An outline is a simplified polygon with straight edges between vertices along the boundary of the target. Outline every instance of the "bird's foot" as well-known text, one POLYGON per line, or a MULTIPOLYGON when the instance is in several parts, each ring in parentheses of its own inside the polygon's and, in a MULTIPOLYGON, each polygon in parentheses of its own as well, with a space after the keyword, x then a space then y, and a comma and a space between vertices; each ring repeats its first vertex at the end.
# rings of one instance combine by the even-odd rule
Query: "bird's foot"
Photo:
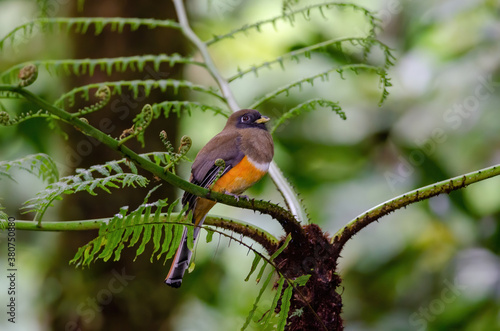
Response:
POLYGON ((224 194, 226 194, 232 196, 239 202, 240 199, 243 199, 248 201, 251 199, 246 195, 239 195, 229 192, 225 191, 224 194))

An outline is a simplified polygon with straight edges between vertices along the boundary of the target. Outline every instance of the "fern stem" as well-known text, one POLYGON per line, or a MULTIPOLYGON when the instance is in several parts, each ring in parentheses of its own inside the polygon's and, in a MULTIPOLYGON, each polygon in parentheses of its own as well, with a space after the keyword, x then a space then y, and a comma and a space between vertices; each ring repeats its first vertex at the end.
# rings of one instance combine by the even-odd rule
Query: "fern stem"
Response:
POLYGON ((339 254, 346 242, 362 229, 371 223, 396 210, 407 206, 413 203, 428 199, 443 193, 449 193, 456 190, 461 189, 471 184, 493 177, 500 175, 500 164, 496 165, 439 182, 411 191, 387 201, 369 210, 352 220, 342 228, 332 237, 331 242, 336 248, 337 255, 339 254))
MULTIPOLYGON (((266 231, 254 225, 249 224, 239 220, 225 218, 214 216, 207 216, 205 220, 204 225, 216 227, 232 231, 250 238, 264 247, 269 252, 277 251, 279 242, 275 237, 266 231)), ((67 231, 78 231, 97 230, 103 225, 107 224, 110 218, 101 218, 101 219, 66 221, 45 221, 39 227, 36 222, 25 220, 16 220, 16 229, 28 231, 48 231, 52 232, 67 231)), ((155 222, 151 217, 147 223, 139 222, 142 224, 152 224, 165 222, 166 213, 161 214, 158 222, 155 222)), ((169 218, 174 219, 178 217, 179 213, 172 212, 169 218)))
MULTIPOLYGON (((231 111, 235 112, 241 109, 236 100, 228 83, 220 74, 211 57, 207 47, 207 44, 201 41, 191 28, 187 16, 183 2, 183 0, 173 0, 174 5, 176 10, 180 25, 184 34, 196 47, 200 52, 206 64, 208 70, 217 83, 222 93, 226 100, 226 102, 231 111)), ((283 197, 285 202, 292 214, 299 222, 303 222, 306 218, 296 194, 274 161, 272 161, 269 169, 269 173, 278 190, 283 197)))

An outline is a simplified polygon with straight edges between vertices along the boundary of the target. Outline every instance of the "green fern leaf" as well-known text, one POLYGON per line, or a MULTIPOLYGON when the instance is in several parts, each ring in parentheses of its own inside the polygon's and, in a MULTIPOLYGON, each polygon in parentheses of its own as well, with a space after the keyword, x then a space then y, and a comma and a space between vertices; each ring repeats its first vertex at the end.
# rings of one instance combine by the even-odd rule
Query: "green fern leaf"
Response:
POLYGON ((123 159, 118 161, 112 161, 100 166, 94 166, 88 169, 77 169, 75 175, 62 178, 59 181, 49 185, 41 192, 31 199, 26 202, 23 207, 24 213, 31 212, 36 212, 35 219, 41 220, 47 208, 51 206, 53 201, 62 199, 62 194, 73 194, 78 192, 85 191, 92 195, 96 195, 95 189, 99 188, 104 191, 110 193, 109 188, 120 188, 117 184, 121 184, 121 188, 129 186, 135 187, 138 186, 143 187, 147 185, 149 180, 143 176, 136 174, 124 173, 120 165, 124 164, 127 160, 123 159), (94 175, 101 175, 108 172, 103 171, 103 168, 108 169, 109 174, 105 177, 94 177, 94 175), (117 172, 111 175, 111 171, 117 172))
POLYGON ((261 31, 262 26, 271 24, 271 25, 275 26, 277 22, 282 21, 294 26, 294 17, 298 14, 304 14, 307 19, 311 11, 317 9, 321 12, 322 16, 326 19, 327 18, 324 14, 325 10, 332 9, 341 9, 350 8, 351 10, 359 12, 367 18, 370 26, 370 35, 375 35, 375 30, 379 28, 380 24, 379 20, 375 16, 374 14, 364 7, 350 3, 326 2, 325 3, 317 4, 284 13, 282 15, 274 17, 251 24, 244 25, 241 27, 223 35, 215 35, 212 39, 205 42, 209 46, 219 41, 232 38, 236 35, 242 33, 247 33, 251 30, 261 31))
MULTIPOLYGON (((144 233, 142 237, 142 241, 139 247, 136 252, 136 257, 134 258, 134 262, 137 258, 137 257, 143 253, 145 249, 146 244, 150 241, 152 233, 153 227, 153 225, 151 224, 146 224, 144 227, 144 233)), ((149 211, 151 210, 146 210, 146 215, 149 211)))
POLYGON ((242 70, 238 68, 237 73, 230 77, 227 81, 231 82, 252 72, 257 76, 257 72, 264 68, 271 69, 272 65, 277 64, 284 70, 285 68, 284 61, 287 59, 294 60, 299 63, 301 55, 307 58, 311 58, 311 52, 327 48, 331 46, 337 47, 340 53, 344 53, 342 50, 342 44, 347 42, 352 43, 357 43, 362 46, 363 54, 365 54, 370 51, 372 46, 378 46, 383 50, 386 57, 392 55, 388 46, 378 40, 368 37, 347 37, 345 38, 338 38, 329 40, 291 51, 280 56, 273 60, 264 62, 260 64, 251 66, 248 69, 242 70))
POLYGON ((270 131, 271 135, 275 133, 278 127, 287 121, 305 112, 312 111, 316 106, 327 107, 331 108, 331 110, 335 112, 344 120, 346 119, 346 115, 342 110, 338 103, 323 99, 311 99, 289 110, 280 117, 278 119, 273 126, 270 131))
POLYGON ((267 312, 267 315, 263 323, 262 327, 265 328, 267 327, 271 319, 271 318, 274 314, 274 312, 280 299, 282 294, 283 288, 285 282, 285 278, 281 276, 277 283, 277 287, 275 297, 274 295, 273 301, 270 308, 267 312))
POLYGON ((13 176, 8 172, 13 169, 17 169, 25 171, 49 183, 55 183, 59 178, 59 173, 57 167, 55 163, 50 156, 43 154, 32 154, 34 155, 29 155, 23 158, 11 161, 0 161, 0 180, 4 177, 14 180, 13 176))
POLYGON ((175 113, 179 118, 182 111, 186 111, 190 114, 193 108, 198 108, 204 112, 208 110, 213 112, 214 114, 219 115, 219 114, 228 117, 229 112, 220 108, 216 106, 212 106, 203 104, 198 102, 188 101, 166 101, 152 105, 153 108, 154 118, 158 118, 162 112, 165 118, 168 118, 171 112, 175 113))
POLYGON ((255 256, 251 266, 251 268, 246 278, 245 279, 246 283, 249 280, 251 275, 253 274, 262 258, 260 255, 255 253, 255 256))
POLYGON ((35 31, 45 31, 52 32, 56 30, 64 32, 74 31, 76 33, 86 34, 90 26, 94 26, 94 35, 99 35, 103 31, 105 27, 109 26, 111 30, 120 33, 122 32, 125 26, 129 26, 132 31, 137 30, 140 26, 145 26, 149 28, 154 28, 158 27, 167 28, 181 29, 179 23, 171 20, 142 19, 140 18, 120 18, 112 17, 108 18, 98 17, 85 17, 69 18, 61 17, 55 18, 43 17, 20 25, 9 32, 4 38, 0 39, 0 51, 2 51, 8 41, 12 46, 17 39, 24 40, 31 37, 35 31), (23 38, 19 38, 21 34, 23 38))
POLYGON ((212 231, 208 228, 205 227, 204 229, 205 229, 207 233, 206 238, 206 243, 210 243, 213 239, 214 231, 212 231))
POLYGON ((160 248, 160 243, 162 235, 163 229, 164 224, 160 224, 156 223, 157 219, 156 218, 156 212, 155 214, 155 218, 153 226, 153 251, 150 260, 151 264, 153 262, 153 258, 155 254, 160 248))
MULTIPOLYGON (((110 219, 108 223, 101 226, 97 237, 79 249, 75 256, 70 262, 79 266, 86 266, 98 259, 107 261, 114 255, 114 261, 119 260, 126 243, 131 247, 141 241, 139 246, 136 251, 136 256, 134 260, 145 251, 146 245, 153 239, 154 251, 152 257, 159 248, 162 235, 162 230, 172 224, 173 221, 169 219, 169 223, 161 223, 160 217, 163 207, 167 206, 166 199, 159 200, 153 203, 147 203, 148 194, 144 203, 140 205, 137 209, 127 214, 128 207, 122 207, 117 215, 110 219), (154 216, 151 212, 155 208, 154 216)), ((182 231, 179 235, 173 235, 169 247, 175 248, 178 243, 182 235, 182 231)), ((176 205, 179 201, 175 201, 172 205, 176 205)), ((169 206, 169 209, 174 208, 169 206)))
MULTIPOLYGON (((323 81, 328 79, 329 74, 333 72, 337 72, 341 75, 344 70, 351 69, 360 69, 373 72, 380 76, 386 71, 382 68, 366 64, 350 64, 338 67, 332 68, 312 76, 300 79, 277 89, 274 91, 267 94, 263 97, 254 102, 249 108, 256 109, 264 103, 284 93, 288 95, 292 89, 298 87, 300 88, 302 84, 307 82, 312 85, 316 79, 320 79, 323 81)), ((382 93, 385 94, 386 90, 385 88, 382 93)))
POLYGON ((59 97, 55 102, 54 105, 61 108, 65 108, 65 104, 70 106, 74 104, 76 95, 80 95, 84 100, 89 101, 90 97, 90 91, 98 88, 104 85, 108 87, 111 91, 111 95, 123 94, 123 88, 126 88, 133 93, 136 99, 139 93, 139 88, 145 88, 146 90, 159 89, 165 93, 168 87, 173 87, 175 92, 180 88, 185 88, 210 95, 224 102, 225 102, 225 98, 215 91, 202 85, 198 85, 184 80, 164 79, 162 80, 140 80, 118 81, 112 81, 85 85, 75 88, 59 97))
POLYGON ((282 296, 281 301, 282 302, 279 316, 279 320, 277 329, 281 331, 282 330, 284 330, 286 325, 288 314, 290 307, 291 299, 293 291, 293 287, 292 286, 288 286, 284 291, 282 296))
POLYGON ((241 329, 242 331, 246 329, 252 320, 257 308, 258 308, 258 304, 262 296, 269 284, 272 278, 273 274, 271 273, 270 272, 267 278, 263 284, 255 301, 251 310, 248 315, 244 324, 241 329))

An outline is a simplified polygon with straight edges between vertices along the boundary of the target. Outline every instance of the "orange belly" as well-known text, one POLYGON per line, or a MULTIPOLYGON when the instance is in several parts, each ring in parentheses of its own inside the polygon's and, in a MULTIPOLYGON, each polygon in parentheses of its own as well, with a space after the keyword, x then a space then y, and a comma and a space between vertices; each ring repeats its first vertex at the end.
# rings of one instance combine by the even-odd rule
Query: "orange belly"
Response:
MULTIPOLYGON (((232 168, 225 174, 213 185, 212 190, 218 192, 225 193, 240 194, 261 179, 267 172, 257 168, 251 162, 245 155, 244 157, 236 166, 232 168)), ((215 204, 216 202, 207 199, 199 198, 196 204, 195 211, 193 216, 194 222, 197 225, 215 204)))

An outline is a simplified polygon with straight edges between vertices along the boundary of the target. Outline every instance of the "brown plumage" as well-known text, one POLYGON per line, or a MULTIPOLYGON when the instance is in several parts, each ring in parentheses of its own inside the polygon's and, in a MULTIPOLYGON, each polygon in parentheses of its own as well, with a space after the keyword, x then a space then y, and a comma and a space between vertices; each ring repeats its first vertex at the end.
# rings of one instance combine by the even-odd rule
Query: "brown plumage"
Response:
MULTIPOLYGON (((274 153, 274 146, 272 138, 265 125, 269 118, 261 115, 257 110, 244 109, 232 114, 229 118, 223 130, 209 141, 198 153, 192 166, 191 182, 206 188, 212 186, 212 190, 229 194, 240 194, 259 180, 266 174, 274 153), (221 177, 214 183, 220 168, 215 165, 216 159, 223 159, 225 163, 225 168, 221 177)), ((184 273, 189 265, 192 253, 187 246, 187 229, 184 229, 183 237, 177 251, 165 282, 172 287, 180 287, 184 273)), ((189 209, 193 214, 193 222, 196 226, 194 230, 194 238, 195 240, 206 215, 215 204, 213 201, 197 197, 185 191, 182 201, 183 205, 189 204, 189 209)))

